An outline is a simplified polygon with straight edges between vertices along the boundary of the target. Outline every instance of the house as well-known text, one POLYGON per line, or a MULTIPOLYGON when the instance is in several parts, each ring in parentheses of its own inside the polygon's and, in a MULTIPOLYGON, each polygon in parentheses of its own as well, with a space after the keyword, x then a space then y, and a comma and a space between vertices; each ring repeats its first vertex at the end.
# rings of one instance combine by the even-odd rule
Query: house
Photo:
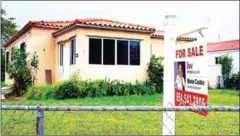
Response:
POLYGON ((227 55, 227 54, 233 58, 233 67, 231 73, 237 73, 239 70, 239 48, 240 50, 239 44, 239 40, 231 40, 229 41, 219 42, 209 43, 207 44, 208 56, 209 74, 209 78, 210 86, 214 88, 218 87, 217 86, 219 82, 220 84, 220 86, 223 87, 223 82, 221 76, 221 65, 219 64, 218 57, 219 57, 223 55, 227 55))
MULTIPOLYGON (((56 82, 68 79, 73 71, 80 71, 80 75, 83 80, 92 79, 100 79, 109 78, 113 80, 116 79, 132 82, 139 81, 143 81, 148 78, 147 71, 147 65, 150 60, 151 55, 154 54, 158 56, 163 56, 164 35, 164 31, 157 31, 152 27, 129 23, 105 19, 91 18, 84 19, 78 19, 70 21, 30 21, 16 34, 4 45, 6 50, 7 62, 11 61, 11 57, 10 50, 12 47, 25 48, 27 52, 36 52, 39 57, 39 70, 37 74, 37 83, 49 83, 56 82)), ((178 43, 190 42, 196 40, 195 38, 183 37, 178 37, 178 43)))

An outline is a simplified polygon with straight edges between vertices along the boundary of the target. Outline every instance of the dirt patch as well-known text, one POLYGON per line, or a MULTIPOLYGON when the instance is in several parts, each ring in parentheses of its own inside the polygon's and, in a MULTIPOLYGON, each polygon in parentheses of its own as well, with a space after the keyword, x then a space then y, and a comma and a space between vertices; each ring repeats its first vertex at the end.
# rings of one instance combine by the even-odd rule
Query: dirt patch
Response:
POLYGON ((3 99, 1 99, 2 102, 7 101, 16 101, 23 100, 25 98, 22 96, 18 97, 10 96, 10 97, 3 99))

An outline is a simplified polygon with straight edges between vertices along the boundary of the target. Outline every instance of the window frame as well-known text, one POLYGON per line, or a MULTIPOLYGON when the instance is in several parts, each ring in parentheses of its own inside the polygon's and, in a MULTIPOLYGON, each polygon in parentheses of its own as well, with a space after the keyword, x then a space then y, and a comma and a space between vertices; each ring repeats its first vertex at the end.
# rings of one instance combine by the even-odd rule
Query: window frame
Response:
MULTIPOLYGON (((124 38, 108 37, 93 36, 89 36, 88 39, 88 46, 89 48, 90 46, 90 39, 100 39, 101 41, 101 64, 90 64, 90 60, 89 60, 88 64, 91 65, 107 65, 112 66, 116 65, 121 66, 141 66, 141 41, 143 40, 139 39, 130 39, 124 38), (115 63, 110 65, 111 64, 104 64, 103 62, 103 58, 104 54, 103 56, 104 50, 103 52, 104 46, 103 48, 104 41, 103 43, 104 39, 108 39, 116 41, 115 42, 115 63), (127 41, 128 43, 128 64, 117 64, 118 53, 117 50, 117 42, 118 40, 123 41, 127 41), (139 42, 140 49, 139 54, 140 52, 139 59, 139 65, 131 65, 130 60, 131 59, 130 56, 130 41, 135 41, 139 42)), ((88 59, 90 59, 90 52, 90 48, 88 50, 89 55, 88 53, 88 59)))

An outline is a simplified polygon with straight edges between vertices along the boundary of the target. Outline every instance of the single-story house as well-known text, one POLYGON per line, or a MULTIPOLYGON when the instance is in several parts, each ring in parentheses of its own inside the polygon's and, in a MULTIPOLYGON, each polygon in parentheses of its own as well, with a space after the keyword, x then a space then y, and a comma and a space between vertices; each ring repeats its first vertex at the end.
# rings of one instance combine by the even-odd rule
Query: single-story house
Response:
MULTIPOLYGON (((9 63, 11 56, 10 50, 12 47, 25 48, 27 52, 36 52, 39 57, 39 70, 37 74, 37 83, 51 83, 68 79, 73 71, 79 71, 80 75, 83 80, 92 79, 100 79, 109 78, 113 80, 116 79, 132 82, 139 81, 143 81, 148 78, 147 71, 147 64, 149 63, 151 55, 155 54, 157 56, 163 56, 164 35, 164 31, 158 31, 153 27, 105 19, 91 18, 84 19, 78 19, 70 21, 30 21, 8 41, 4 46, 6 50, 6 54, 7 58, 5 62, 9 63)), ((185 37, 178 37, 178 43, 190 42, 196 40, 195 38, 185 37)), ((7 83, 10 79, 6 78, 7 83)))
POLYGON ((239 70, 239 51, 240 47, 239 44, 239 40, 230 40, 228 41, 219 42, 209 43, 207 45, 208 56, 209 74, 209 82, 211 87, 216 88, 218 84, 219 83, 222 88, 223 86, 223 81, 221 77, 222 76, 221 71, 221 65, 219 64, 219 60, 218 58, 223 55, 227 55, 232 57, 233 59, 233 67, 231 73, 237 73, 239 70))

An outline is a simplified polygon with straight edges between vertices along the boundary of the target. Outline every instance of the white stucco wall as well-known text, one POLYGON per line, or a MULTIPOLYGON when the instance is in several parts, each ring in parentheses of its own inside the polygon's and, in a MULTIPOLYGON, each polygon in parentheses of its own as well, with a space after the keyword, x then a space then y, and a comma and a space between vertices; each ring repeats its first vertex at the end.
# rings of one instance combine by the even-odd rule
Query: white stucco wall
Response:
POLYGON ((217 57, 228 54, 230 56, 232 56, 233 60, 233 64, 232 73, 237 73, 239 70, 239 50, 231 50, 227 51, 222 51, 212 52, 208 52, 208 59, 209 57, 208 61, 208 65, 215 65, 215 57, 217 57))

